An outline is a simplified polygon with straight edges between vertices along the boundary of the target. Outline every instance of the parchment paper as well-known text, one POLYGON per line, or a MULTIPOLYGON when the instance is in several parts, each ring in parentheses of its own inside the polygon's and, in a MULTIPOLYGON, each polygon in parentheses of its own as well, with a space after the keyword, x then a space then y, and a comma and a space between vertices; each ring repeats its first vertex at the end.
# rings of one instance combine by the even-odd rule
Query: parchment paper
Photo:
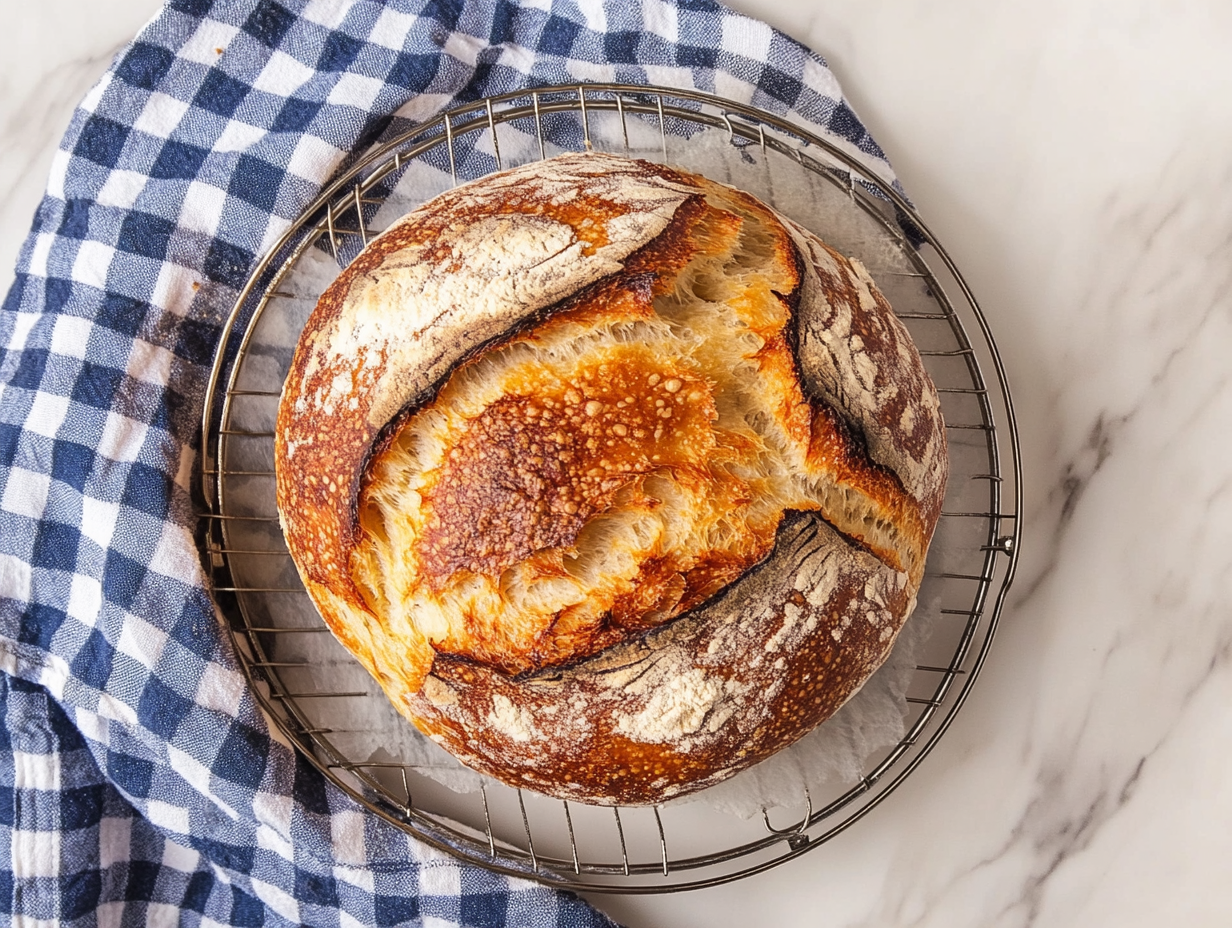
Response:
MULTIPOLYGON (((393 709, 377 685, 324 629, 305 595, 284 594, 246 597, 249 624, 309 629, 262 639, 264 652, 250 657, 283 666, 277 672, 284 689, 297 693, 359 694, 300 699, 321 739, 349 760, 409 767, 456 792, 476 791, 485 781, 421 735, 393 709)), ((938 617, 938 599, 926 582, 918 608, 900 636, 888 661, 835 716, 789 749, 722 784, 676 802, 701 802, 745 818, 775 807, 799 807, 806 793, 811 802, 855 786, 874 760, 901 740, 907 729, 908 693, 938 617)), ((765 159, 760 152, 731 144, 725 132, 709 130, 687 139, 671 139, 667 161, 759 195, 845 253, 860 257, 894 306, 936 306, 884 224, 857 207, 844 178, 839 183, 805 170, 785 159, 765 159)), ((277 289, 280 294, 258 321, 238 376, 236 387, 264 394, 279 391, 301 328, 319 295, 340 270, 324 243, 307 250, 277 289)), ((269 550, 272 555, 237 558, 232 566, 238 586, 289 591, 300 585, 274 522, 228 522, 229 546, 237 550, 269 550)), ((237 474, 227 480, 229 512, 273 513, 273 482, 266 476, 243 476, 272 469, 272 439, 229 442, 224 466, 237 474)), ((453 184, 449 173, 418 160, 411 163, 368 225, 381 230, 413 207, 453 184)), ((263 433, 272 430, 277 398, 237 396, 233 408, 235 427, 263 433)), ((538 156, 538 142, 505 125, 500 140, 505 166, 538 156)), ((630 122, 632 154, 662 161, 663 154, 657 127, 630 122)), ((979 544, 978 536, 948 538, 943 544, 963 551, 979 544)), ((599 118, 591 130, 597 140, 623 137, 605 131, 599 118)))

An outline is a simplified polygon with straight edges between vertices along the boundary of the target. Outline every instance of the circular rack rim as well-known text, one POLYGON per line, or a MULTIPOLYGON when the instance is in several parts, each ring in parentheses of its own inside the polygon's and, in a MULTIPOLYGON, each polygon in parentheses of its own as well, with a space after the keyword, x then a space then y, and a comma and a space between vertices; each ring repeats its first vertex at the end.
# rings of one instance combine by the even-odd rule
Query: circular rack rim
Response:
POLYGON ((585 84, 514 91, 455 108, 377 147, 328 185, 256 265, 225 321, 207 387, 202 423, 202 485, 208 512, 204 513, 207 551, 216 597, 255 697, 272 720, 315 767, 360 804, 432 846, 499 873, 536 879, 574 890, 641 894, 702 888, 750 876, 794 858, 840 834, 882 802, 933 749, 967 699, 985 660, 1016 569, 1021 533, 1021 456, 1009 385, 989 325, 956 265, 904 196, 843 149, 794 122, 707 93, 642 85, 585 84), (659 807, 653 807, 662 857, 650 863, 630 863, 618 808, 613 808, 623 861, 581 865, 568 804, 563 804, 573 859, 537 856, 521 790, 516 791, 528 848, 498 845, 492 829, 486 789, 482 791, 486 838, 478 838, 422 810, 400 802, 361 769, 338 752, 327 739, 312 734, 305 715, 273 675, 245 657, 249 650, 262 658, 261 628, 249 625, 241 594, 255 591, 232 585, 229 554, 225 485, 227 429, 236 379, 257 321, 276 293, 279 281, 313 243, 326 234, 337 258, 339 235, 356 235, 369 242, 363 206, 381 203, 364 195, 422 153, 445 146, 454 183, 458 182, 454 143, 467 133, 489 131, 498 171, 502 167, 497 124, 534 119, 541 158, 547 155, 542 119, 548 114, 573 113, 580 118, 584 147, 591 148, 590 112, 617 112, 628 148, 628 115, 657 118, 664 160, 668 160, 669 118, 728 132, 728 139, 786 156, 836 184, 835 168, 816 159, 810 148, 838 164, 853 200, 900 241, 942 308, 959 348, 942 354, 961 355, 976 387, 951 392, 975 393, 985 424, 958 427, 984 430, 990 461, 988 512, 949 515, 986 517, 989 529, 980 572, 971 610, 944 610, 968 617, 949 666, 916 668, 941 674, 935 691, 923 710, 899 743, 853 787, 818 809, 806 794, 807 810, 797 826, 774 829, 763 809, 766 836, 710 854, 670 861, 659 807), (978 357, 942 283, 899 229, 862 199, 870 195, 885 202, 933 249, 977 324, 986 358, 992 364, 999 409, 993 403, 978 357), (777 844, 787 845, 776 854, 739 869, 668 883, 603 882, 604 878, 690 874, 769 850, 777 844), (1002 441, 1012 472, 1012 499, 1002 499, 1002 441), (346 769, 369 789, 368 794, 342 779, 337 770, 346 769), (349 211, 356 216, 356 228, 340 228, 338 220, 349 211), (828 820, 845 809, 850 813, 831 824, 828 820), (998 572, 1000 584, 989 601, 998 572), (226 374, 226 393, 218 392, 226 374))

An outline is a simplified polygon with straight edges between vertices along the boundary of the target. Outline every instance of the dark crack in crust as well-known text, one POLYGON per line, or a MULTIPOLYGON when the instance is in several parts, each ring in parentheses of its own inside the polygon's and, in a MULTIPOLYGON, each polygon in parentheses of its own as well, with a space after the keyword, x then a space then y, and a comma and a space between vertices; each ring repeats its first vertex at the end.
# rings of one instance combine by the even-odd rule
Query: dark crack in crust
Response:
POLYGON ((652 794, 659 802, 715 783, 787 746, 835 712, 883 661, 895 638, 884 633, 908 605, 906 590, 895 583, 894 574, 865 552, 848 544, 815 513, 793 513, 783 523, 773 555, 701 608, 576 665, 517 678, 450 656, 439 657, 428 687, 406 700, 423 730, 474 769, 558 797, 610 805, 640 805, 652 794), (653 724, 674 712, 669 700, 655 700, 655 693, 691 675, 715 683, 696 718, 683 713, 674 728, 653 724), (515 723, 502 730, 493 724, 491 707, 503 701, 518 708, 515 723), (870 603, 866 596, 871 586, 884 603, 870 603), (808 562, 819 558, 832 562, 828 571, 808 562), (809 582, 810 576, 826 580, 824 592, 809 582), (837 640, 827 626, 844 630, 837 640))

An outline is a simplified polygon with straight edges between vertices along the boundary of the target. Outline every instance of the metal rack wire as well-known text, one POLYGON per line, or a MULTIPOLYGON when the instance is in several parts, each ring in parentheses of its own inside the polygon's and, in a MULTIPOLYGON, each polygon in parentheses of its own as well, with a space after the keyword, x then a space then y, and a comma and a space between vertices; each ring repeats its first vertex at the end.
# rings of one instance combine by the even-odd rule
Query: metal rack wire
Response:
MULTIPOLYGON (((336 783, 369 809, 439 848, 491 869, 585 890, 642 893, 698 888, 749 876, 799 855, 845 831, 886 798, 937 744, 972 689, 991 643, 1014 572, 1019 547, 1020 461, 1012 401, 989 326, 951 259, 901 195, 852 154, 803 128, 767 113, 700 93, 639 86, 593 84, 507 94, 463 106, 375 149, 332 184, 286 233, 254 271, 228 320, 210 380, 203 429, 206 541, 214 588, 257 697, 281 731, 336 783), (894 747, 869 760, 860 780, 826 796, 803 795, 797 809, 767 810, 747 823, 702 804, 631 809, 582 807, 484 781, 469 795, 441 787, 419 763, 358 750, 355 730, 335 723, 356 716, 337 707, 359 704, 381 725, 404 725, 366 674, 346 656, 322 670, 319 649, 330 640, 299 582, 284 546, 274 505, 272 421, 294 341, 316 295, 295 275, 321 253, 344 265, 377 233, 402 196, 421 200, 460 180, 572 148, 601 148, 698 169, 774 201, 776 178, 794 172, 832 210, 851 211, 864 231, 842 247, 864 258, 912 334, 940 391, 952 452, 952 477, 919 602, 935 629, 909 683, 906 734, 894 747)), ((826 216, 809 213, 792 216, 826 237, 826 216)), ((780 191, 778 206, 789 214, 802 205, 780 191)))

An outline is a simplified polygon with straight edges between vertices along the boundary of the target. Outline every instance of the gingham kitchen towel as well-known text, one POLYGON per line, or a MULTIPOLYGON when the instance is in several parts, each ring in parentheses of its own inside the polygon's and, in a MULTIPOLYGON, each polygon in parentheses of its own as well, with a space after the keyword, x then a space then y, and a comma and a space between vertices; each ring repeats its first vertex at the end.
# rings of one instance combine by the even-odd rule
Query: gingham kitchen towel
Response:
POLYGON ((609 3, 556 0, 313 0, 171 0, 118 58, 74 114, 0 316, 0 770, 0 909, 16 923, 83 925, 608 925, 607 919, 573 896, 458 864, 363 811, 296 756, 255 706, 215 611, 194 543, 198 432, 205 381, 222 322, 254 262, 349 157, 392 128, 427 119, 452 104, 518 88, 594 80, 656 83, 711 91, 811 123, 874 163, 884 161, 820 58, 768 27, 707 0, 619 0, 609 3))

